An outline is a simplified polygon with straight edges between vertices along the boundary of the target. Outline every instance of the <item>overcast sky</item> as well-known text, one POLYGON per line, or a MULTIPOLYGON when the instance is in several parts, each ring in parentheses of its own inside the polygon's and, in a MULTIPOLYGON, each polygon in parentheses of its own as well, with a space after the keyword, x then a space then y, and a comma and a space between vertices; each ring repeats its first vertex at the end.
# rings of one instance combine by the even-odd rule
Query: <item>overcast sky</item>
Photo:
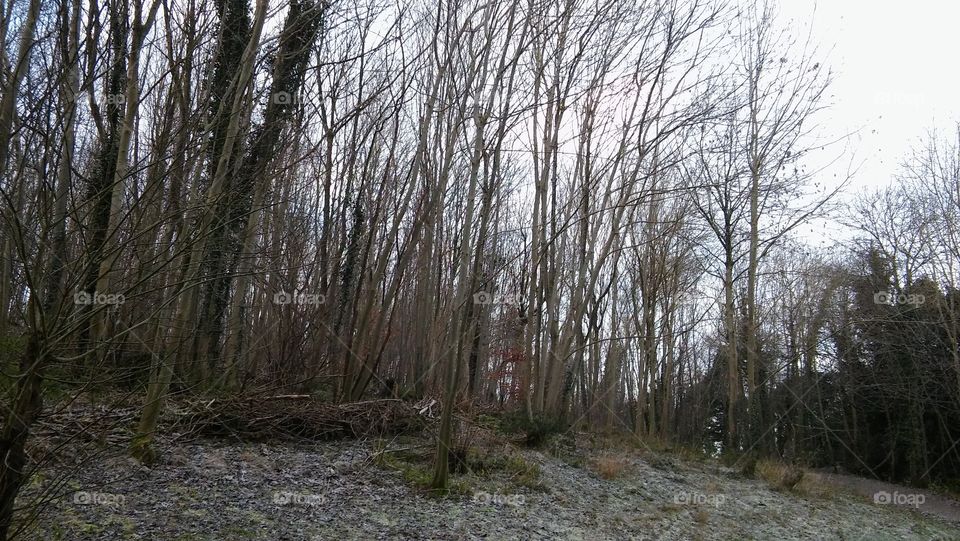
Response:
POLYGON ((852 159, 859 168, 847 194, 851 194, 870 186, 882 186, 891 180, 903 158, 932 127, 947 129, 960 118, 960 28, 960 3, 946 0, 877 1, 859 0, 781 0, 780 7, 782 17, 795 20, 798 30, 812 19, 814 40, 834 73, 830 109, 819 118, 827 133, 833 135, 853 133, 846 146, 850 149, 845 159, 823 174, 829 182, 835 174, 842 178, 852 159))

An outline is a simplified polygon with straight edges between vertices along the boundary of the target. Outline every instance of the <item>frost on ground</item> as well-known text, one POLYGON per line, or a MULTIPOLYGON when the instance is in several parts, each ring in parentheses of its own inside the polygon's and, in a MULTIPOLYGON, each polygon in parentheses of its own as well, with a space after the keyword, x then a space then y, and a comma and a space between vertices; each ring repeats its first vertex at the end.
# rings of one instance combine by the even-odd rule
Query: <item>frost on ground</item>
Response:
POLYGON ((282 446, 212 443, 162 444, 162 461, 148 469, 119 454, 89 462, 64 480, 49 470, 26 489, 20 500, 63 483, 26 538, 47 539, 291 540, 402 539, 870 539, 960 539, 960 524, 892 506, 879 505, 861 496, 833 490, 814 495, 772 489, 765 481, 742 478, 736 471, 709 461, 688 460, 664 453, 618 451, 615 469, 596 468, 598 455, 588 452, 579 463, 559 459, 546 452, 513 448, 515 466, 484 475, 473 473, 454 476, 454 490, 445 497, 431 496, 410 480, 417 475, 387 456, 416 447, 428 455, 431 443, 424 437, 403 442, 368 440, 282 446), (521 475, 525 468, 537 475, 521 475))

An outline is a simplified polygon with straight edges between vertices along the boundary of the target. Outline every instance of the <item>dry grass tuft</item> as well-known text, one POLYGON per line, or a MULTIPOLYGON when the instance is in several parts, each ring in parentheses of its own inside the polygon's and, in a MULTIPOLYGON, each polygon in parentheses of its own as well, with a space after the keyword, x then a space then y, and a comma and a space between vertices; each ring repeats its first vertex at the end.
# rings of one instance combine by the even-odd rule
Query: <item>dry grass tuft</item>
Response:
POLYGON ((767 460, 760 460, 756 462, 755 471, 758 477, 767 481, 770 486, 776 490, 792 491, 803 480, 805 473, 801 468, 779 462, 767 460))
POLYGON ((709 513, 704 509, 699 509, 694 512, 693 519, 699 524, 703 525, 707 523, 709 519, 709 513))
POLYGON ((809 474, 804 476, 800 482, 795 485, 794 491, 807 496, 825 499, 836 499, 839 495, 837 487, 831 483, 825 482, 816 474, 809 474))
POLYGON ((611 480, 620 476, 627 467, 626 461, 622 458, 606 455, 596 459, 594 465, 596 472, 604 479, 611 480))

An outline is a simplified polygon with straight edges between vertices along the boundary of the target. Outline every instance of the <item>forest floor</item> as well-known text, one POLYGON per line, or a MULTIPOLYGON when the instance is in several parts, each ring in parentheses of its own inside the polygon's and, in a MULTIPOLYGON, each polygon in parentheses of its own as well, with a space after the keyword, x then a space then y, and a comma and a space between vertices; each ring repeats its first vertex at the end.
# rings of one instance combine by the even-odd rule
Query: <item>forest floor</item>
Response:
POLYGON ((149 468, 134 461, 109 436, 93 443, 97 453, 65 453, 57 462, 44 468, 22 492, 18 505, 29 505, 40 495, 45 501, 24 539, 302 540, 393 539, 781 539, 926 539, 960 539, 960 524, 949 499, 937 500, 942 512, 917 505, 916 490, 809 472, 794 486, 785 489, 770 481, 769 466, 758 465, 756 480, 715 461, 680 452, 637 447, 624 441, 581 434, 532 449, 490 427, 460 425, 472 449, 463 460, 465 471, 452 475, 451 492, 439 497, 421 487, 429 478, 433 445, 429 430, 379 437, 365 437, 310 443, 267 444, 204 438, 190 441, 167 437, 158 442, 159 460, 149 468), (896 493, 891 504, 875 503, 873 493, 884 490, 896 493))

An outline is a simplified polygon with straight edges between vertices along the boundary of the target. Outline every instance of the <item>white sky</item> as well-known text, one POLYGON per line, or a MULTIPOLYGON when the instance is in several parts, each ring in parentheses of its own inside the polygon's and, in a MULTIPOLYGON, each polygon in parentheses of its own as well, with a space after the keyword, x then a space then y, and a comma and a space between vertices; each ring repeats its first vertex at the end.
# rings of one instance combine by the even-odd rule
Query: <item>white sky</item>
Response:
POLYGON ((843 176, 852 160, 859 167, 846 196, 870 187, 878 187, 889 183, 903 159, 925 134, 934 127, 944 130, 960 119, 960 28, 960 3, 948 0, 912 0, 908 2, 885 0, 779 0, 781 17, 796 21, 795 28, 805 27, 812 17, 814 41, 834 73, 830 109, 818 119, 828 135, 837 136, 851 132, 846 158, 823 173, 829 183, 834 173, 843 176))

